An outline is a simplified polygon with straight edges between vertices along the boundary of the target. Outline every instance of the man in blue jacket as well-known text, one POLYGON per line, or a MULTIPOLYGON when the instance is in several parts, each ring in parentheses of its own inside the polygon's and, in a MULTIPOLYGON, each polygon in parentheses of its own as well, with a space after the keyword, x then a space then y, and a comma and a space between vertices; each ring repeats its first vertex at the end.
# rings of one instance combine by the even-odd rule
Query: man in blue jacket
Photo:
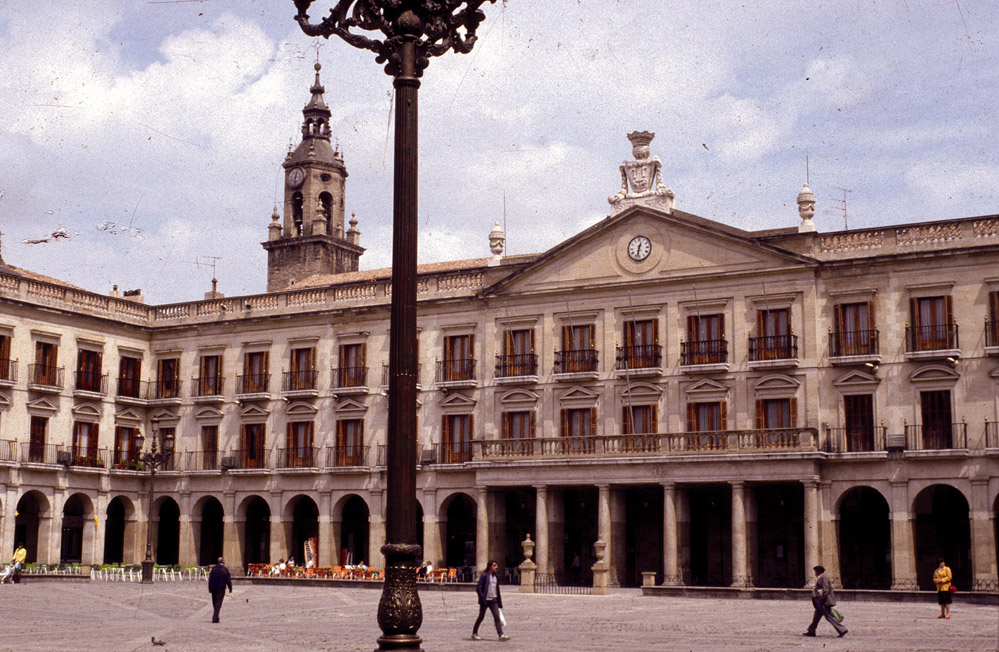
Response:
POLYGON ((503 633, 500 610, 502 609, 502 602, 497 573, 498 563, 494 561, 489 561, 487 568, 479 578, 476 589, 479 605, 479 613, 473 627, 472 640, 482 640, 478 633, 478 629, 483 620, 487 608, 491 611, 494 618, 495 625, 500 641, 506 641, 510 638, 503 633))
POLYGON ((209 575, 208 582, 208 589, 212 596, 212 601, 214 609, 212 623, 219 623, 219 613, 224 597, 226 588, 232 593, 231 575, 226 567, 223 558, 219 557, 217 564, 213 567, 209 575))

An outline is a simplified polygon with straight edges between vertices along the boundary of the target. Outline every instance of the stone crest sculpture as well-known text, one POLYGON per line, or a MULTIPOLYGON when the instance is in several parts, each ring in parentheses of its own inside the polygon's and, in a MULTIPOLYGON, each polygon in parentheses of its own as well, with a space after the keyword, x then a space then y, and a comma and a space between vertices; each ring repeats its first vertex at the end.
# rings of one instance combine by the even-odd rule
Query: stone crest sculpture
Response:
POLYGON ((622 185, 618 193, 608 198, 614 214, 636 203, 642 203, 668 212, 672 211, 675 196, 672 190, 664 185, 661 172, 662 162, 657 156, 650 156, 650 143, 656 134, 645 131, 636 131, 626 135, 633 146, 632 152, 635 160, 623 162, 620 167, 622 185))

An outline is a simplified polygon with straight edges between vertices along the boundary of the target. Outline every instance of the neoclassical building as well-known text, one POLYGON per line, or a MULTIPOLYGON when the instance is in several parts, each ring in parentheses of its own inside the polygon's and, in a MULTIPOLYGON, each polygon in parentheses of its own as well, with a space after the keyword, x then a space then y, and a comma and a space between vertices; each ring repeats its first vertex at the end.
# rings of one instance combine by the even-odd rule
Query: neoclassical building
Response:
MULTIPOLYGON (((929 589, 937 557, 945 556, 961 589, 996 590, 999 495, 999 215, 820 233, 812 224, 815 198, 806 185, 798 196, 800 226, 750 232, 678 210, 649 146, 653 134, 637 131, 607 218, 543 253, 505 257, 500 227, 489 233, 491 257, 425 265, 419 269, 419 427, 418 492, 424 557, 443 567, 480 567, 492 557, 509 569, 522 562, 521 541, 532 535, 539 572, 589 577, 595 540, 606 542, 612 584, 637 585, 646 570, 668 585, 801 586, 820 562, 846 587, 929 589)), ((358 271, 362 249, 356 218, 344 223, 346 166, 330 142, 329 112, 317 72, 298 148, 287 155, 284 205, 267 229, 268 288, 263 294, 147 306, 139 297, 105 296, 0 263, 0 547, 25 542, 30 560, 135 563, 143 559, 148 520, 158 563, 203 564, 224 553, 233 568, 306 554, 309 541, 322 566, 360 560, 378 568, 384 528, 390 269, 358 271), (149 511, 149 474, 136 459, 153 438, 172 458, 158 474, 149 511)))

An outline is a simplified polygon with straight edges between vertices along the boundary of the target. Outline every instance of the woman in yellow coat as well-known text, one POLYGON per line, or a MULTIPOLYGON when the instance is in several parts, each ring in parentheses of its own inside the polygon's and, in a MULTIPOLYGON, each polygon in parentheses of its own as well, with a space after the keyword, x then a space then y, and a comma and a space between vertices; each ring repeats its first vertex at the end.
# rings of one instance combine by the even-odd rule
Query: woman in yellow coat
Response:
POLYGON ((947 567, 943 558, 938 559, 939 564, 933 575, 933 580, 936 585, 938 594, 938 600, 941 610, 939 618, 950 619, 950 606, 952 601, 951 590, 952 574, 951 569, 947 567))

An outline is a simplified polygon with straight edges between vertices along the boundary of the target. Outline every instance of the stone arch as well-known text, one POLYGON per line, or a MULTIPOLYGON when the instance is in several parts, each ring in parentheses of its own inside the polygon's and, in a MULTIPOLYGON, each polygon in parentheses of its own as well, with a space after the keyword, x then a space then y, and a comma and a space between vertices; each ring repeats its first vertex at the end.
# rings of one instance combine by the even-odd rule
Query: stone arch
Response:
MULTIPOLYGON (((299 494, 288 500, 283 511, 282 521, 289 546, 289 555, 294 557, 297 565, 305 565, 308 561, 305 548, 305 542, 311 540, 312 551, 319 551, 319 510, 315 499, 306 494, 299 494)), ((314 563, 318 566, 318 560, 314 559, 314 563)), ((330 561, 323 559, 323 563, 330 561)))
POLYGON ((95 528, 93 524, 94 506, 90 497, 83 493, 74 493, 65 500, 62 509, 59 562, 64 563, 81 563, 90 561, 90 554, 93 549, 93 538, 95 534, 95 528))
POLYGON ((20 497, 15 508, 15 519, 14 544, 22 543, 26 550, 26 562, 49 562, 46 544, 49 540, 49 531, 51 527, 51 502, 47 496, 38 490, 28 490, 20 497))
POLYGON ((442 537, 444 560, 446 567, 476 567, 476 557, 477 504, 475 499, 463 492, 457 491, 448 495, 441 501, 438 516, 442 537))
POLYGON ((366 558, 369 554, 370 526, 370 510, 366 502, 361 496, 351 493, 340 498, 334 506, 333 514, 335 539, 336 537, 335 563, 340 564, 358 563, 366 558))
POLYGON ((952 570, 954 584, 961 589, 970 590, 972 582, 972 564, 969 501, 962 491, 948 484, 941 483, 928 485, 918 493, 913 501, 911 509, 913 516, 913 533, 915 548, 917 581, 921 590, 935 590, 931 575, 938 564, 938 558, 944 558, 952 570))
POLYGON ((168 496, 159 498, 154 504, 155 523, 153 523, 154 531, 155 550, 154 561, 160 565, 175 565, 179 563, 180 523, 180 508, 176 501, 168 496))
POLYGON ((241 538, 243 546, 243 564, 260 563, 270 563, 270 533, 272 525, 271 509, 267 500, 256 494, 251 494, 244 499, 237 508, 237 514, 241 538))
POLYGON ((841 582, 844 588, 886 590, 891 588, 892 578, 890 508, 886 497, 878 490, 869 486, 854 486, 843 492, 837 501, 836 512, 838 516, 838 539, 841 582))
POLYGON ((203 566, 213 564, 224 554, 225 527, 224 522, 224 509, 221 503, 216 497, 210 495, 203 497, 196 502, 192 511, 192 535, 197 544, 197 556, 198 564, 203 566))
POLYGON ((126 496, 119 495, 110 500, 105 512, 104 530, 105 530, 103 563, 108 564, 115 563, 119 564, 138 559, 136 540, 138 532, 135 504, 126 496))

